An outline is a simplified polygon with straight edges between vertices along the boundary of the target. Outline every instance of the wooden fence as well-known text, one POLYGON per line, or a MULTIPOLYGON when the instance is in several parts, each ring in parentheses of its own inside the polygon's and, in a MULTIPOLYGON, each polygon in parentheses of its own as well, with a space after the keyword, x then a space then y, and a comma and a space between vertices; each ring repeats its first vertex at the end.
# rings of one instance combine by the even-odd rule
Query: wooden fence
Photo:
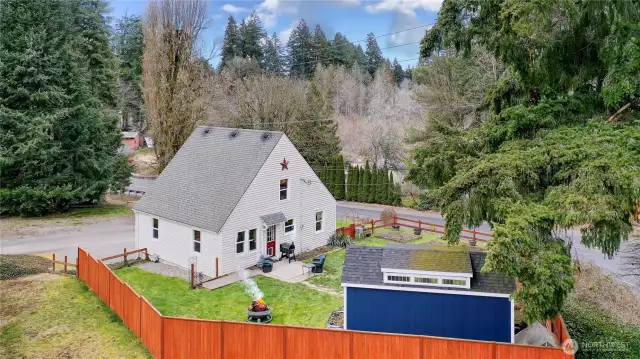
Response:
MULTIPOLYGON (((366 232, 374 234, 376 229, 396 226, 415 229, 439 235, 443 235, 445 230, 445 226, 441 224, 431 223, 432 222, 411 219, 410 218, 397 217, 391 217, 368 221, 361 224, 366 232)), ((493 238, 493 233, 489 232, 479 231, 475 229, 469 229, 463 228, 460 235, 460 239, 472 240, 486 242, 493 238)), ((356 232, 354 223, 348 226, 342 227, 336 229, 337 233, 341 233, 354 237, 356 232)))
POLYGON ((139 295, 127 284, 122 282, 109 267, 79 248, 78 253, 78 277, 112 309, 141 341, 155 358, 161 359, 188 358, 223 359, 261 359, 265 357, 280 359, 398 359, 435 359, 458 358, 489 359, 572 359, 573 355, 565 354, 561 349, 444 338, 323 329, 182 318, 164 316, 143 297, 139 295))

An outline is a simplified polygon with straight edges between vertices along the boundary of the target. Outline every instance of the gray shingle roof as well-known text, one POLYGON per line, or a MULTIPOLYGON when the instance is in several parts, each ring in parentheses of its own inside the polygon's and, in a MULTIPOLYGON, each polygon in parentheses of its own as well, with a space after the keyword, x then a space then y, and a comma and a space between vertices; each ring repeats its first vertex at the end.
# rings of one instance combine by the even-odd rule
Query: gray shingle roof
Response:
POLYGON ((282 132, 234 129, 198 126, 142 198, 135 206, 136 210, 215 232, 219 231, 245 192, 282 136, 282 132), (262 138, 265 133, 270 135, 266 138, 262 138))
POLYGON ((437 248, 416 245, 388 244, 383 250, 382 268, 409 270, 415 270, 462 273, 472 274, 472 267, 468 249, 459 247, 445 247, 437 248))
POLYGON ((287 221, 287 219, 285 215, 281 212, 278 212, 270 214, 264 215, 260 217, 264 224, 268 226, 280 223, 287 221))
MULTIPOLYGON (((412 285, 384 283, 381 269, 384 255, 388 247, 351 246, 347 248, 343 268, 342 283, 373 285, 416 288, 418 286, 412 285)), ((434 287, 440 290, 472 291, 492 293, 509 294, 515 290, 515 281, 512 279, 500 273, 483 273, 481 270, 486 258, 486 252, 463 252, 470 256, 473 273, 473 277, 471 280, 471 289, 443 287, 434 287)))

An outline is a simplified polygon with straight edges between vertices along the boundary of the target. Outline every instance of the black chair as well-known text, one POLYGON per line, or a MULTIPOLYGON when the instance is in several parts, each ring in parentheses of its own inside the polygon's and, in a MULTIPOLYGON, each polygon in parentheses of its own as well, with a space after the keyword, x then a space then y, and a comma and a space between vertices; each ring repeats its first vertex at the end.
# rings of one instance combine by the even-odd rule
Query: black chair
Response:
POLYGON ((285 242, 280 244, 280 249, 281 255, 280 260, 282 260, 282 258, 288 258, 290 263, 292 259, 293 260, 296 261, 295 252, 295 246, 293 242, 291 243, 285 242))
POLYGON ((326 257, 327 256, 323 254, 321 257, 313 259, 311 263, 315 266, 312 269, 312 273, 323 273, 323 268, 326 257))

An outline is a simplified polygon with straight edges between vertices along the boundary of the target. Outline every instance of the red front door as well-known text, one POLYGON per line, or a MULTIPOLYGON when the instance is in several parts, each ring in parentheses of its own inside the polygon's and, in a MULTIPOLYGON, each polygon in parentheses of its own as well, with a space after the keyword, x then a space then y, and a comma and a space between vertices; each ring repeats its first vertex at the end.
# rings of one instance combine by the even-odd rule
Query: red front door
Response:
POLYGON ((272 225, 267 228, 266 252, 268 256, 274 256, 275 254, 276 242, 276 225, 272 225))

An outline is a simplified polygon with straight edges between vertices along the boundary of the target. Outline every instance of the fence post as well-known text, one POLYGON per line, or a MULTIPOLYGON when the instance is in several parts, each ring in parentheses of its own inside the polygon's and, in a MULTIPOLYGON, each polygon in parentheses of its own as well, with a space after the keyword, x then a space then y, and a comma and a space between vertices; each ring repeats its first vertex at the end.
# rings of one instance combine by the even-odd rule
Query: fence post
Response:
POLYGON ((219 276, 218 274, 219 272, 219 261, 217 256, 216 259, 216 263, 215 261, 216 269, 216 278, 220 277, 219 276))
POLYGON ((76 257, 76 277, 79 278, 80 278, 79 273, 79 257, 76 257))
POLYGON ((146 247, 144 249, 145 256, 145 260, 149 260, 148 251, 146 247))
POLYGON ((67 255, 65 255, 64 266, 64 273, 67 274, 67 264, 68 258, 67 260, 67 255))
POLYGON ((190 284, 190 288, 193 289, 195 288, 194 283, 194 274, 195 268, 194 270, 194 265, 192 262, 191 267, 191 273, 190 277, 191 279, 190 284))
POLYGON ((371 223, 371 236, 373 236, 374 232, 374 221, 372 218, 371 223))
POLYGON ((55 272, 56 266, 56 262, 55 264, 56 259, 56 255, 54 252, 52 255, 52 272, 55 272))
POLYGON ((473 228, 473 240, 476 241, 476 230, 477 229, 473 228))
POLYGON ((125 247, 123 251, 124 261, 125 266, 127 264, 127 260, 126 249, 125 247))
POLYGON ((421 230, 421 223, 422 225, 420 218, 418 221, 418 229, 421 230))

